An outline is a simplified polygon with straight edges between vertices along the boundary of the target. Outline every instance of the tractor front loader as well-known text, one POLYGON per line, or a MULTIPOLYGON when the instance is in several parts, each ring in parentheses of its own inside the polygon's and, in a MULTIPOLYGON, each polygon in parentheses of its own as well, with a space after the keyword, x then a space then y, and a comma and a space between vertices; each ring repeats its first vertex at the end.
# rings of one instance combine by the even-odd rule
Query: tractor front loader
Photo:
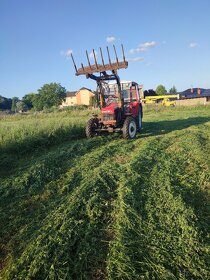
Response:
POLYGON ((101 48, 100 47, 101 63, 100 65, 97 61, 95 52, 93 49, 93 53, 95 64, 90 65, 90 61, 87 50, 86 52, 87 60, 89 66, 84 66, 81 63, 81 68, 77 69, 72 53, 71 56, 76 71, 76 75, 84 75, 88 78, 95 80, 97 84, 97 101, 101 111, 100 115, 93 115, 86 124, 86 134, 87 138, 96 136, 103 132, 122 132, 124 138, 129 139, 135 138, 136 134, 142 127, 142 116, 143 118, 142 103, 140 97, 138 84, 132 81, 121 81, 116 71, 128 67, 128 63, 125 59, 123 44, 122 47, 123 61, 118 60, 116 49, 114 45, 113 46, 116 58, 115 62, 111 61, 109 50, 107 46, 107 52, 109 63, 105 64, 101 48), (100 73, 97 75, 94 73, 100 73))

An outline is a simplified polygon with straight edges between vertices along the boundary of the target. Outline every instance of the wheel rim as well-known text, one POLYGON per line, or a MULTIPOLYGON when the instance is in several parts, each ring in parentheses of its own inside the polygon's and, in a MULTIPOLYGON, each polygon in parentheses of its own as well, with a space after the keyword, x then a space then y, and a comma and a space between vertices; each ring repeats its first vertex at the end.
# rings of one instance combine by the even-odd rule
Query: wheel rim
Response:
POLYGON ((92 126, 92 130, 93 134, 97 135, 97 132, 94 130, 97 129, 98 126, 96 122, 94 122, 92 126))
POLYGON ((134 138, 136 134, 136 125, 134 121, 132 121, 131 123, 130 121, 129 128, 129 134, 130 138, 134 138))

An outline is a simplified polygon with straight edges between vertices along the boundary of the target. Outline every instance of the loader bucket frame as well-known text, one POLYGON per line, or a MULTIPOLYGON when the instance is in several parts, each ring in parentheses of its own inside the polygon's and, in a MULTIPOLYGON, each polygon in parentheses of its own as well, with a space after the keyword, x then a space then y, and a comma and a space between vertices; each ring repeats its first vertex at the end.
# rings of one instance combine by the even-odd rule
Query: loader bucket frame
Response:
POLYGON ((100 49, 101 63, 100 65, 97 61, 95 50, 93 48, 93 55, 95 63, 91 65, 87 50, 86 49, 86 53, 88 64, 88 66, 84 66, 82 62, 80 69, 79 67, 78 69, 74 60, 72 52, 71 55, 72 61, 76 72, 75 75, 77 76, 82 75, 86 75, 86 78, 90 78, 96 81, 98 86, 100 90, 100 106, 102 109, 104 102, 104 97, 102 93, 102 83, 106 81, 115 80, 118 86, 119 100, 119 107, 123 109, 123 103, 120 79, 117 73, 117 70, 122 69, 124 69, 128 67, 128 63, 125 58, 124 50, 123 45, 121 45, 123 58, 123 61, 119 61, 118 58, 116 50, 115 45, 113 45, 116 61, 112 63, 108 47, 106 47, 108 58, 109 63, 105 64, 102 51, 101 47, 100 49), (100 73, 99 76, 94 75, 94 73, 100 73), (111 71, 111 74, 108 74, 107 71, 111 71))

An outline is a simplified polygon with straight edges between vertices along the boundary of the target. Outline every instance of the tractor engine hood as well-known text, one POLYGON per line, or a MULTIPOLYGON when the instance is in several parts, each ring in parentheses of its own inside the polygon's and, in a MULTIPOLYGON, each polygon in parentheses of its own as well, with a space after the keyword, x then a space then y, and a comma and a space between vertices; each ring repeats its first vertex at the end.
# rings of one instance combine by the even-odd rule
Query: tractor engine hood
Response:
POLYGON ((118 103, 112 103, 108 105, 107 106, 102 108, 101 111, 102 114, 114 114, 116 109, 120 107, 119 106, 118 103))

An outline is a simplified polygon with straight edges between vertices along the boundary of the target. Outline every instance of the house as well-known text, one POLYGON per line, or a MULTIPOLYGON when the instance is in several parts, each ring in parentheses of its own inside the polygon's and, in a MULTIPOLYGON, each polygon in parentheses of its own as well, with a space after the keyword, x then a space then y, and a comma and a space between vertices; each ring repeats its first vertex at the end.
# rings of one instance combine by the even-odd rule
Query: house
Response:
POLYGON ((94 97, 94 94, 90 89, 83 87, 76 93, 77 105, 88 105, 89 107, 90 103, 90 99, 93 95, 94 97))
POLYGON ((210 104, 210 89, 196 88, 190 88, 192 89, 188 89, 182 92, 179 92, 179 100, 176 101, 176 105, 180 106, 182 105, 186 106, 191 105, 203 105, 210 104))
POLYGON ((66 97, 64 101, 62 102, 61 106, 62 108, 68 106, 72 106, 76 105, 77 101, 76 99, 76 95, 77 91, 69 91, 66 93, 66 97))
POLYGON ((66 93, 66 97, 65 101, 63 101, 60 107, 63 108, 63 107, 72 106, 81 105, 85 105, 89 106, 90 104, 90 98, 95 95, 94 94, 90 89, 83 87, 80 90, 76 91, 69 91, 66 93))

